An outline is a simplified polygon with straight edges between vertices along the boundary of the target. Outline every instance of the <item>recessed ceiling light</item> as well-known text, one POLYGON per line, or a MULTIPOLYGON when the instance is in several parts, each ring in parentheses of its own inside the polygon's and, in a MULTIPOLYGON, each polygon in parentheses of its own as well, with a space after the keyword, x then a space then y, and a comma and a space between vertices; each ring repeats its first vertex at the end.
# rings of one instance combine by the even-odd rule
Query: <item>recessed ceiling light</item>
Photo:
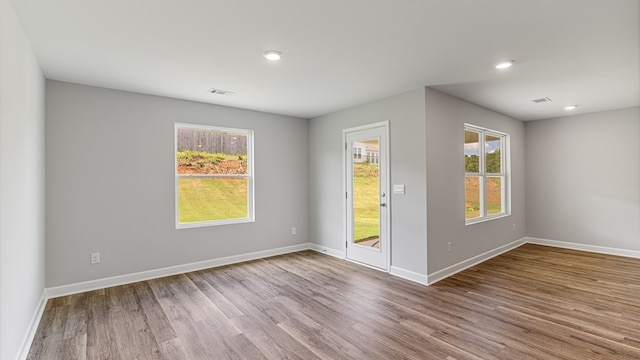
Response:
POLYGON ((276 61, 280 60, 282 56, 282 52, 275 50, 268 50, 263 53, 263 56, 267 59, 271 61, 276 61))
POLYGON ((571 105, 564 107, 565 108, 563 109, 568 111, 576 109, 579 106, 577 105, 571 105))
POLYGON ((495 68, 500 69, 504 69, 508 68, 512 66, 514 62, 514 60, 507 60, 509 61, 505 61, 498 63, 495 67, 495 68))

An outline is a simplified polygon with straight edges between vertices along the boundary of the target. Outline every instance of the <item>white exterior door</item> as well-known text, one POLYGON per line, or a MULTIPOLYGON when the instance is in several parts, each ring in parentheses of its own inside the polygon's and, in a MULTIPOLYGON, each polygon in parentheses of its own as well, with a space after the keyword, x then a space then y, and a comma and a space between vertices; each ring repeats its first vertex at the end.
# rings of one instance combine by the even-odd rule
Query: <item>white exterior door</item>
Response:
POLYGON ((389 261, 389 245, 390 241, 388 227, 389 220, 388 161, 388 122, 384 122, 361 127, 344 130, 345 154, 345 196, 346 230, 345 252, 347 259, 383 270, 388 271, 389 261))

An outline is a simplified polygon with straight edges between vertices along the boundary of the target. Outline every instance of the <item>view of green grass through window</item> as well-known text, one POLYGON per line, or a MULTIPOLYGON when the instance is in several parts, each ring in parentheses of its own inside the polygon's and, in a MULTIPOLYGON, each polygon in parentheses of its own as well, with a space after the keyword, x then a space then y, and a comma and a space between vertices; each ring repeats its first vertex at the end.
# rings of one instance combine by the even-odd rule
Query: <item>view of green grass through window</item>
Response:
POLYGON ((379 166, 371 164, 367 161, 359 163, 354 161, 353 168, 353 189, 354 193, 353 197, 354 201, 353 207, 354 235, 354 242, 358 243, 368 240, 379 239, 380 228, 379 209, 379 166))
POLYGON ((250 219, 251 189, 251 172, 250 155, 251 133, 240 130, 217 128, 181 126, 176 125, 176 132, 177 220, 178 224, 208 223, 244 219, 250 219))
POLYGON ((496 133, 483 129, 466 126, 465 131, 465 141, 464 145, 465 163, 465 220, 474 219, 506 212, 505 203, 505 187, 504 152, 506 135, 496 133))

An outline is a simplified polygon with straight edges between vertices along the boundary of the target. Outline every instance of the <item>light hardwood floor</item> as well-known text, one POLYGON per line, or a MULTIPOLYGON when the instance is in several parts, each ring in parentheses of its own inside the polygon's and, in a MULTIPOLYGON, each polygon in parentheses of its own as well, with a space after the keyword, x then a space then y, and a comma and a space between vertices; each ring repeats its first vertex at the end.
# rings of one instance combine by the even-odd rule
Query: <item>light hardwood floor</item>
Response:
POLYGON ((527 244, 428 287, 413 283, 345 261, 308 251, 95 291, 49 300, 30 351, 29 359, 446 359, 640 359, 640 260, 532 245, 527 244))

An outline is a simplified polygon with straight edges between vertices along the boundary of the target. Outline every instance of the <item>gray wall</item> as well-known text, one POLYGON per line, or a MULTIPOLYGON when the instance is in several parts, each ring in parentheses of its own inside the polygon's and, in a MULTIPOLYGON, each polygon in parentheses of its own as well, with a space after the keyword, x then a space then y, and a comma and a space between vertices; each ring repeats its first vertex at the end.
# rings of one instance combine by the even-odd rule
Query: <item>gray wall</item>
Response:
POLYGON ((46 254, 47 286, 50 287, 271 249, 308 242, 308 120, 172 99, 52 81, 47 81, 46 114, 46 227, 47 247, 46 254), (255 130, 255 166, 256 222, 250 223, 176 230, 174 215, 174 122, 222 126, 255 130), (89 254, 94 251, 101 252, 102 264, 90 265, 89 254), (291 236, 292 226, 297 227, 297 235, 291 236))
POLYGON ((426 142, 427 164, 427 198, 428 260, 429 274, 525 237, 526 232, 525 201, 525 181, 524 154, 525 144, 524 123, 506 116, 434 90, 426 88, 426 142), (511 166, 511 215, 498 219, 465 226, 464 193, 464 123, 468 123, 510 134, 511 146, 510 158, 511 166), (452 251, 447 253, 447 242, 452 242, 452 251), (516 223, 516 232, 512 230, 516 223))
POLYGON ((310 230, 310 238, 313 243, 339 251, 344 251, 343 216, 343 154, 342 129, 389 120, 390 124, 390 162, 391 184, 406 184, 406 195, 392 195, 390 203, 392 240, 391 249, 391 265, 400 268, 422 274, 426 274, 426 189, 425 185, 426 167, 424 136, 424 88, 412 91, 310 120, 310 230))
POLYGON ((17 359, 43 294, 45 283, 44 260, 44 89, 44 79, 32 50, 8 0, 0 0, 0 359, 17 359))
POLYGON ((639 146, 640 130, 640 107, 526 123, 526 151, 528 236, 538 238, 636 251, 640 251, 640 150, 639 146))
POLYGON ((392 230, 391 249, 393 266, 420 274, 429 274, 525 237, 526 229, 524 196, 525 192, 524 163, 524 123, 428 88, 416 90, 314 119, 310 123, 311 242, 336 250, 343 251, 342 138, 342 129, 390 119, 391 184, 406 184, 406 195, 393 195, 391 204, 392 230), (511 134, 512 192, 512 211, 510 216, 497 220, 466 226, 464 219, 464 181, 463 150, 465 121, 511 134), (453 252, 447 253, 447 244, 450 240, 453 244, 453 252), (517 230, 512 231, 514 223, 517 230))

